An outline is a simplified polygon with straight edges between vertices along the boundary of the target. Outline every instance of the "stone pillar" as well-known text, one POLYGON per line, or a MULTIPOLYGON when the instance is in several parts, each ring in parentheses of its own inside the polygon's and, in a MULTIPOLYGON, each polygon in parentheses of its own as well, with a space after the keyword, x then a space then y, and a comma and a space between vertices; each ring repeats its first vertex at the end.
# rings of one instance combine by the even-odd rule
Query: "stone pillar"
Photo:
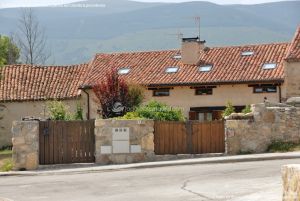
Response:
POLYGON ((100 119, 95 121, 95 155, 96 163, 101 164, 117 164, 138 162, 154 160, 154 122, 151 120, 118 120, 108 119, 106 120, 100 119))
POLYGON ((295 165, 286 165, 282 167, 282 171, 283 189, 283 201, 300 201, 300 166, 299 164, 295 165))
POLYGON ((13 155, 12 153, 13 164, 14 170, 33 170, 38 168, 39 162, 39 122, 37 121, 14 121, 12 125, 12 132, 13 136, 12 140, 13 148, 13 155))

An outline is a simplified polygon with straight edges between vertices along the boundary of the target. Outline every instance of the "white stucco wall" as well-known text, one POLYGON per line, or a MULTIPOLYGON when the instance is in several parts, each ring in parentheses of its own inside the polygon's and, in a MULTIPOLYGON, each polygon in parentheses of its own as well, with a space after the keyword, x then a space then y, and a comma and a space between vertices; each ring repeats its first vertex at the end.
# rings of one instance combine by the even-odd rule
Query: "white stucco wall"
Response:
MULTIPOLYGON (((169 106, 176 107, 183 109, 185 116, 188 117, 188 113, 191 107, 204 107, 221 106, 225 106, 228 101, 230 101, 235 105, 239 106, 264 102, 264 97, 267 97, 268 100, 272 102, 279 102, 279 90, 277 87, 277 93, 253 93, 253 88, 245 84, 241 84, 237 85, 221 85, 213 89, 213 95, 195 95, 195 90, 188 87, 174 87, 174 89, 170 90, 170 96, 160 97, 153 97, 152 95, 153 91, 145 89, 145 95, 144 104, 151 100, 156 100, 168 104, 169 106)), ((99 103, 92 90, 87 90, 91 98, 91 118, 98 118, 99 114, 97 113, 97 109, 99 109, 99 103)))
POLYGON ((279 91, 277 87, 277 93, 253 93, 253 88, 245 84, 241 84, 237 85, 221 85, 213 89, 213 95, 195 95, 195 90, 188 87, 174 87, 174 89, 170 90, 170 96, 160 97, 152 97, 152 90, 145 90, 145 102, 146 102, 152 99, 163 102, 171 106, 176 107, 183 108, 185 114, 187 118, 191 107, 204 107, 221 106, 225 106, 228 101, 230 101, 235 105, 239 106, 264 102, 264 97, 266 97, 269 101, 274 102, 279 102, 279 91))

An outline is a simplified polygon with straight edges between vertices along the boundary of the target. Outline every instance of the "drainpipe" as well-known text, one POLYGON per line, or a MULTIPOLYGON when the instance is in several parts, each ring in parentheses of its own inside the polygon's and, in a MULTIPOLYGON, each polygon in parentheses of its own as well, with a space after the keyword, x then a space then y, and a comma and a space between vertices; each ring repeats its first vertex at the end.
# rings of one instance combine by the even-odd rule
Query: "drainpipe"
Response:
POLYGON ((87 98, 87 118, 89 121, 90 117, 90 98, 89 93, 85 90, 89 89, 91 89, 93 88, 89 85, 82 85, 78 88, 81 90, 86 94, 87 98))
POLYGON ((281 84, 278 85, 279 89, 279 103, 282 103, 282 95, 281 88, 281 84))

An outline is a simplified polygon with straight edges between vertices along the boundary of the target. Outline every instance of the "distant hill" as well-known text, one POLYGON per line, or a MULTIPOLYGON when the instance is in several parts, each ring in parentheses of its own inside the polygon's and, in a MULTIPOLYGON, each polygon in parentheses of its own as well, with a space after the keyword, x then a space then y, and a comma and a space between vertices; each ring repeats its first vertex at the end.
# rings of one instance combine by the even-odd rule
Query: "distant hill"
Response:
MULTIPOLYGON (((206 40, 209 46, 214 46, 235 45, 253 43, 265 43, 283 41, 290 41, 298 24, 300 24, 300 1, 290 1, 253 5, 219 5, 207 2, 167 3, 145 3, 122 0, 90 0, 59 7, 50 7, 34 8, 41 24, 45 27, 49 42, 54 56, 49 61, 49 63, 64 64, 87 62, 96 52, 135 51, 161 49, 170 49, 179 48, 180 43, 176 36, 177 31, 181 32, 186 36, 195 36, 197 32, 193 16, 201 16, 201 37, 206 40), (77 8, 75 4, 92 5, 97 4, 105 5, 105 7, 94 7, 77 8)), ((0 9, 0 34, 6 34, 13 32, 16 28, 17 20, 20 10, 15 8, 13 9, 0 9)))

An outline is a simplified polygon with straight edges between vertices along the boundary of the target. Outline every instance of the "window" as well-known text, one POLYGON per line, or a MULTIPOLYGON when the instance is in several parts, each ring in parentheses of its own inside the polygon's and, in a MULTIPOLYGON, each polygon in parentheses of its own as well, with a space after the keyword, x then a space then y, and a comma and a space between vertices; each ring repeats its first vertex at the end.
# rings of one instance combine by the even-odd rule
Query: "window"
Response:
POLYGON ((243 56, 250 56, 254 54, 254 52, 252 51, 244 51, 240 54, 243 56))
POLYGON ((269 85, 262 85, 260 86, 254 86, 253 88, 253 92, 256 93, 276 93, 277 91, 277 86, 269 85))
POLYGON ((128 74, 130 70, 130 68, 120 68, 118 71, 118 73, 119 75, 128 74))
POLYGON ((213 119, 213 114, 210 112, 199 112, 198 115, 198 120, 202 122, 205 121, 212 121, 213 119))
POLYGON ((169 96, 170 94, 170 89, 157 89, 153 90, 153 96, 169 96))
POLYGON ((178 60, 179 60, 183 57, 180 55, 175 55, 174 54, 173 59, 178 60))
POLYGON ((179 67, 169 67, 167 68, 166 68, 165 72, 168 73, 176 73, 178 71, 179 67))
POLYGON ((200 66, 199 69, 200 72, 207 72, 211 71, 212 65, 206 65, 204 66, 200 66))
POLYGON ((211 88, 196 88, 195 91, 195 95, 212 95, 213 93, 213 89, 211 88))
POLYGON ((264 70, 275 69, 277 65, 275 64, 277 63, 265 63, 265 65, 264 63, 262 67, 264 70))

